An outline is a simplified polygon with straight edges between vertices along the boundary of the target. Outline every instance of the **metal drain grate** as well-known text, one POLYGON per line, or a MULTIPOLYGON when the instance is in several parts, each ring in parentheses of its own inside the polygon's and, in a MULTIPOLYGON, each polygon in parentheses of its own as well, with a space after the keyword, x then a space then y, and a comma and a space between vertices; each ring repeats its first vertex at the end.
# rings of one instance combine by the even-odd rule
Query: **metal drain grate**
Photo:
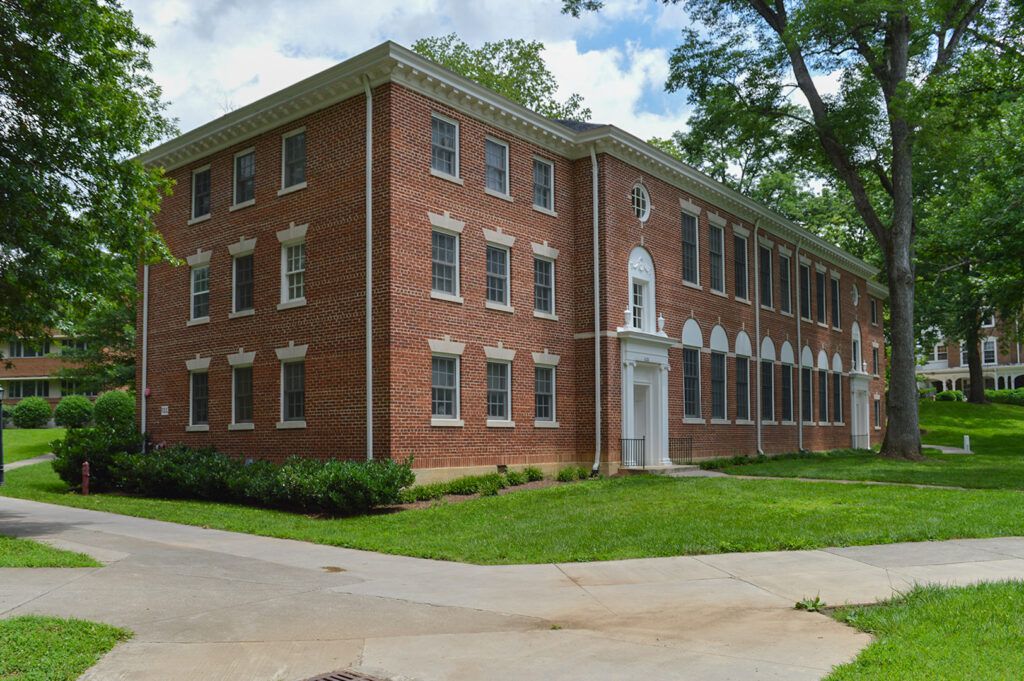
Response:
POLYGON ((381 681, 380 679, 351 670, 341 670, 310 678, 304 681, 381 681))

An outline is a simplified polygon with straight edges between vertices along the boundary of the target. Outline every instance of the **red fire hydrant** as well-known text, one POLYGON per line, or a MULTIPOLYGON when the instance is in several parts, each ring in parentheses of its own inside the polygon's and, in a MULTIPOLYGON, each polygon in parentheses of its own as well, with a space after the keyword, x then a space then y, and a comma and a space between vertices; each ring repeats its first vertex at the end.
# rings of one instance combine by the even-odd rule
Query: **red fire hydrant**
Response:
POLYGON ((82 474, 81 493, 87 496, 89 493, 89 483, 90 469, 88 461, 84 461, 82 465, 82 474))

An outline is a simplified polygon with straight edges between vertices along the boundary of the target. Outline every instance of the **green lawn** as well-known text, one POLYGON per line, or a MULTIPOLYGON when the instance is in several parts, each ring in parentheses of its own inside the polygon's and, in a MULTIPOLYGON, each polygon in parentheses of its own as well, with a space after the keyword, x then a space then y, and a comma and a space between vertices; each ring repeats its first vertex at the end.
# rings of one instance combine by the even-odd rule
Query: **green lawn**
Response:
POLYGON ((53 567, 59 568, 78 567, 99 567, 102 565, 89 556, 84 554, 54 548, 42 543, 31 540, 0 535, 0 568, 30 568, 53 567))
POLYGON ((23 616, 9 619, 0 619, 0 679, 15 681, 74 681, 119 642, 130 638, 130 632, 107 625, 80 620, 33 616, 23 616))
POLYGON ((42 455, 51 451, 50 443, 55 440, 62 439, 65 434, 65 429, 61 428, 43 429, 14 429, 6 428, 3 430, 4 462, 10 463, 42 455))
POLYGON ((202 526, 383 552, 486 564, 532 563, 599 560, 737 551, 756 551, 991 536, 1024 535, 1024 496, 1015 491, 965 491, 721 479, 634 477, 583 482, 403 512, 344 519, 318 519, 297 514, 205 502, 149 499, 110 495, 81 496, 69 493, 47 464, 12 471, 2 494, 41 501, 202 526))
POLYGON ((840 452, 726 467, 722 470, 728 473, 745 475, 882 481, 957 486, 986 489, 1024 489, 1024 407, 1000 404, 977 405, 964 403, 923 401, 921 405, 921 425, 927 432, 924 438, 926 444, 961 446, 964 433, 971 435, 973 455, 927 454, 924 461, 912 462, 885 460, 871 453, 840 452))
POLYGON ((826 681, 874 681, 880 679, 898 679, 902 681, 975 681, 1020 679, 1024 668, 1024 582, 994 582, 959 588, 919 587, 905 595, 878 605, 841 608, 832 614, 839 620, 871 634, 877 639, 861 652, 853 662, 835 668, 826 681))

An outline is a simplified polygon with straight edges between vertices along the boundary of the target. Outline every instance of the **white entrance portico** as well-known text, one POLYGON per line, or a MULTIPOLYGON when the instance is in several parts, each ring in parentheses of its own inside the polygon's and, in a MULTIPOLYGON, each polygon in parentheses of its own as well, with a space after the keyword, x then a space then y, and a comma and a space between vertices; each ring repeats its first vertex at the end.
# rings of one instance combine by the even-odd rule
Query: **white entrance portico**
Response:
POLYGON ((670 465, 668 447, 668 382, 669 362, 668 351, 674 342, 664 333, 664 318, 655 314, 655 273, 650 254, 641 246, 631 252, 629 262, 629 281, 630 303, 624 314, 624 325, 616 329, 621 351, 621 403, 622 439, 627 442, 628 457, 624 451, 623 466, 647 466, 670 465))
POLYGON ((859 324, 854 320, 852 327, 852 344, 851 370, 849 376, 851 395, 851 412, 850 416, 851 432, 851 446, 855 449, 870 449, 869 414, 869 402, 868 397, 870 377, 866 371, 866 366, 860 357, 861 341, 859 324))

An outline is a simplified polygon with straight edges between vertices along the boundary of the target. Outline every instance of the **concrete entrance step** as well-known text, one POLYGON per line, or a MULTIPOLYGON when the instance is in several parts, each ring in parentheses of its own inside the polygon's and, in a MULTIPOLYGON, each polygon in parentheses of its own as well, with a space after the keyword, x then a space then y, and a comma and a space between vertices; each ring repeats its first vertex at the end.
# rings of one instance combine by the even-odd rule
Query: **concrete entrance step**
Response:
POLYGON ((621 467, 618 474, 625 475, 635 475, 644 474, 659 475, 673 477, 687 477, 692 476, 694 471, 701 471, 698 465, 666 465, 662 466, 651 466, 642 468, 638 467, 621 467))

